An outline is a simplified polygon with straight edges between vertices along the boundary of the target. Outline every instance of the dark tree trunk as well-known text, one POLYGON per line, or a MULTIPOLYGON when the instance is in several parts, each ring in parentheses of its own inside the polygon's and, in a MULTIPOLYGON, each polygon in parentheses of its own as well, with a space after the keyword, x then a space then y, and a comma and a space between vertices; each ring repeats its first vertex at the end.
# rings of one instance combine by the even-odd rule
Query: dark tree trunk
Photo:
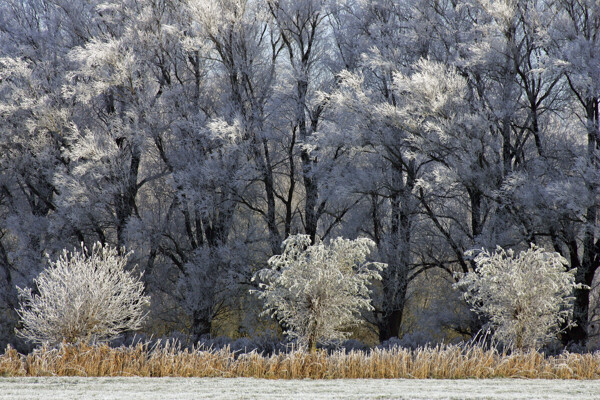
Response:
POLYGON ((406 298, 409 279, 409 272, 411 260, 410 251, 411 242, 412 208, 412 191, 414 187, 414 165, 410 164, 406 173, 406 183, 402 169, 397 169, 393 178, 393 185, 399 190, 391 196, 391 207, 390 236, 388 254, 388 267, 384 272, 383 293, 385 300, 388 304, 384 307, 384 312, 378 323, 380 341, 384 341, 399 335, 406 298))
POLYGON ((2 242, 0 240, 0 314, 4 316, 0 324, 0 352, 2 352, 8 343, 14 342, 14 330, 18 322, 18 316, 15 310, 18 305, 18 294, 12 276, 11 267, 9 262, 7 253, 2 242))
MULTIPOLYGON (((117 229, 117 242, 119 250, 124 247, 125 243, 125 236, 124 236, 126 225, 129 219, 133 214, 136 209, 136 200, 138 189, 138 177, 141 160, 141 151, 139 147, 136 143, 131 143, 131 158, 129 166, 129 173, 127 179, 127 185, 125 191, 119 194, 116 205, 117 229)), ((124 146, 123 142, 120 146, 124 146)))
MULTIPOLYGON (((316 160, 311 156, 307 150, 303 148, 301 151, 302 175, 303 182, 306 197, 304 206, 305 222, 305 233, 310 236, 312 244, 314 243, 316 236, 319 216, 317 207, 318 197, 318 180, 314 173, 314 169, 316 165, 316 160)), ((306 143, 309 136, 309 131, 307 127, 307 119, 305 113, 306 101, 306 97, 308 89, 308 82, 304 80, 297 80, 298 101, 297 108, 297 123, 300 141, 306 143)), ((316 120, 312 123, 316 126, 316 120)))
POLYGON ((211 319, 207 310, 195 310, 192 316, 190 330, 190 337, 192 344, 196 344, 204 337, 210 336, 211 330, 211 319))
POLYGON ((397 309, 389 313, 381 322, 378 327, 379 329, 379 341, 383 342, 388 340, 399 335, 400 328, 402 322, 403 310, 397 309))
MULTIPOLYGON (((595 236, 598 210, 597 205, 599 183, 590 178, 586 186, 592 197, 592 202, 586 210, 583 243, 583 255, 580 263, 579 263, 575 245, 570 248, 572 268, 578 268, 575 277, 576 283, 591 287, 596 270, 600 267, 600 241, 595 236)), ((574 305, 574 320, 576 327, 569 329, 562 337, 564 343, 576 343, 584 346, 588 338, 588 325, 590 306, 590 289, 576 289, 574 294, 575 298, 574 305)), ((599 125, 599 102, 597 98, 590 98, 585 105, 586 111, 588 144, 587 148, 589 164, 597 170, 600 166, 597 154, 600 149, 599 125)))
POLYGON ((268 145, 266 139, 263 142, 264 158, 263 167, 263 182, 265 186, 265 191, 267 203, 267 208, 266 219, 267 225, 270 235, 270 242, 272 254, 280 254, 281 250, 281 236, 277 226, 275 196, 275 184, 268 145))

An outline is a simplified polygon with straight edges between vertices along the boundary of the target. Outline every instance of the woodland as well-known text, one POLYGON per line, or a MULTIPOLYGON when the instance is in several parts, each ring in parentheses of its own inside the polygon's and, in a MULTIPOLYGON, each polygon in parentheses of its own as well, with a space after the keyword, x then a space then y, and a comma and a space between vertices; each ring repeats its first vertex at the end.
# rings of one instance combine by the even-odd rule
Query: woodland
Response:
POLYGON ((386 264, 372 290, 371 306, 362 311, 363 324, 353 337, 366 343, 431 343, 471 338, 488 322, 474 314, 453 285, 477 266, 471 250, 528 249, 532 244, 563 256, 574 275, 573 321, 560 335, 561 345, 597 348, 600 319, 596 272, 600 266, 600 0, 1 0, 0 13, 0 346, 27 347, 17 336, 19 288, 31 287, 40 272, 64 251, 101 243, 128 254, 128 268, 143 274, 144 295, 149 297, 148 321, 136 334, 152 337, 181 337, 192 343, 211 337, 256 337, 281 334, 277 319, 264 314, 254 278, 271 257, 282 255, 286 238, 302 233, 312 243, 332 243, 338 237, 373 241, 369 260, 386 264))

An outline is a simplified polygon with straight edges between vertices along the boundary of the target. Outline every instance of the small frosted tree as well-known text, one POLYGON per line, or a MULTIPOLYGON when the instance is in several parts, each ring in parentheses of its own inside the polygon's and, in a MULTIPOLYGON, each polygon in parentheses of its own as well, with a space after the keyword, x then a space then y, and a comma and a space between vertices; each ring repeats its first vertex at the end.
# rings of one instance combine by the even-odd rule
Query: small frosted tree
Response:
MULTIPOLYGON (((517 256, 512 249, 506 251, 499 246, 493 254, 483 249, 474 259, 476 266, 475 271, 465 274, 455 286, 463 290, 465 300, 472 306, 472 310, 489 318, 489 324, 493 331, 493 337, 501 343, 512 345, 519 349, 535 349, 553 339, 564 328, 572 325, 573 309, 573 291, 577 286, 574 276, 575 270, 567 270, 568 261, 558 253, 545 251, 532 244, 528 251, 521 251, 517 256)), ((468 256, 474 252, 467 252, 468 256)))
POLYGON ((54 345, 64 341, 71 343, 81 342, 86 343, 111 340, 127 330, 135 330, 140 328, 147 314, 144 309, 149 303, 149 297, 144 295, 144 286, 140 276, 124 269, 130 254, 120 255, 116 249, 97 243, 90 251, 82 245, 81 251, 68 252, 66 249, 56 261, 48 259, 49 265, 35 280, 37 294, 30 288, 17 288, 20 296, 20 305, 17 311, 22 321, 22 329, 17 330, 17 335, 33 342, 54 345))
POLYGON ((265 313, 277 318, 286 328, 286 335, 297 339, 312 351, 316 350, 317 341, 327 342, 348 337, 347 329, 360 323, 360 311, 373 309, 370 300, 370 281, 382 279, 379 273, 387 264, 366 262, 366 258, 375 244, 371 240, 364 238, 353 240, 338 238, 326 245, 319 241, 312 245, 309 235, 293 235, 283 242, 284 249, 283 254, 271 257, 268 262, 270 268, 259 271, 254 278, 262 281, 257 292, 259 297, 264 300, 265 313))

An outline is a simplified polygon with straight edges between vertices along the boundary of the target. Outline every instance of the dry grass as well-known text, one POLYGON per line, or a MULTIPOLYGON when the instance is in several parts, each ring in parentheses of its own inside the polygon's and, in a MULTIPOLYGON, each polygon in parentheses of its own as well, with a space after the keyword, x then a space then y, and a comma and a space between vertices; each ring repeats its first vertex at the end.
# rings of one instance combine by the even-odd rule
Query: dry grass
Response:
POLYGON ((141 344, 131 347, 111 348, 107 345, 91 346, 80 345, 74 346, 64 345, 56 349, 40 348, 27 355, 22 355, 9 347, 0 358, 0 376, 95 376, 188 377, 249 377, 275 379, 395 378, 429 378, 444 379, 512 377, 517 378, 574 379, 600 379, 600 353, 590 354, 577 354, 567 353, 553 357, 547 357, 537 352, 505 354, 475 346, 442 346, 422 348, 415 350, 399 348, 384 350, 338 352, 328 355, 325 351, 312 354, 299 351, 264 356, 258 353, 236 354, 228 349, 214 351, 198 349, 188 350, 170 343, 152 347, 146 344, 141 344))

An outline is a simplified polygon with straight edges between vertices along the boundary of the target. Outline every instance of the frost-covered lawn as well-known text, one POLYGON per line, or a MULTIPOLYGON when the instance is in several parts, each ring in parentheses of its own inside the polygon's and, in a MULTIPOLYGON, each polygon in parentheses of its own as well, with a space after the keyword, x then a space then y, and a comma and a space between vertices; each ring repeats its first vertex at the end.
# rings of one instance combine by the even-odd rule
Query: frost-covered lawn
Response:
POLYGON ((52 399, 56 400, 75 399, 127 399, 140 400, 239 399, 402 399, 524 399, 600 399, 600 381, 498 379, 494 380, 267 380, 248 378, 225 379, 215 378, 91 378, 60 377, 56 378, 0 378, 0 400, 19 400, 52 399))

